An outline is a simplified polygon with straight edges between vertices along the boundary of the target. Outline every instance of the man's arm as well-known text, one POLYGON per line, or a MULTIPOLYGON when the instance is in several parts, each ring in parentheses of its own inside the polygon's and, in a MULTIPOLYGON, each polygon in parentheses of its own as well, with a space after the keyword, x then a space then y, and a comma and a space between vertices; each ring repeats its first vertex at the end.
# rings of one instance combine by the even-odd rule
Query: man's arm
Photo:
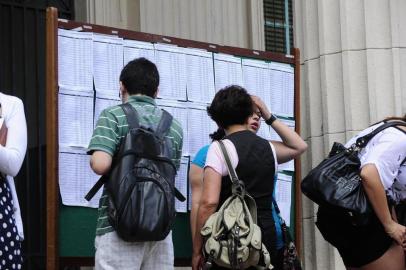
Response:
POLYGON ((90 161, 90 165, 92 169, 96 174, 100 175, 104 175, 108 173, 111 167, 112 161, 112 156, 106 152, 102 151, 94 151, 91 157, 90 161))

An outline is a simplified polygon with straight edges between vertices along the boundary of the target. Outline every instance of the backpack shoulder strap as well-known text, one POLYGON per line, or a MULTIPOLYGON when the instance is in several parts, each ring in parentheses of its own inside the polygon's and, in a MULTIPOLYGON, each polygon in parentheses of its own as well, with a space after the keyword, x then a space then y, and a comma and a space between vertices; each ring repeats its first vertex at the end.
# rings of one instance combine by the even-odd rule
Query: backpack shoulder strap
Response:
POLYGON ((235 170, 232 165, 231 160, 229 156, 228 152, 223 142, 223 141, 219 140, 218 143, 220 147, 222 154, 226 163, 226 164, 230 178, 232 183, 235 184, 239 182, 239 179, 235 170))
POLYGON ((392 121, 388 122, 384 122, 384 124, 383 124, 370 133, 361 137, 356 140, 356 146, 360 147, 361 148, 365 147, 370 140, 376 135, 380 132, 387 128, 391 127, 400 126, 406 126, 406 122, 400 121, 392 121))
POLYGON ((126 116, 129 127, 129 129, 139 128, 139 119, 138 114, 134 107, 128 103, 124 103, 119 105, 123 110, 126 116))
POLYGON ((155 134, 162 140, 167 133, 170 128, 173 119, 172 115, 165 110, 162 109, 162 114, 161 119, 156 129, 155 134))

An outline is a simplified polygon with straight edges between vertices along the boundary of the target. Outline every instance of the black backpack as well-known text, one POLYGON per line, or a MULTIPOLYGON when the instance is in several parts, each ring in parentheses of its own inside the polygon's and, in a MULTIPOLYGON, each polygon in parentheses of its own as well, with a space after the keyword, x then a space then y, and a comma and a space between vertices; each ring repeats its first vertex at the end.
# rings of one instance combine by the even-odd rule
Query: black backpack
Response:
MULTIPOLYGON (((176 168, 172 160, 172 141, 164 137, 170 129, 173 117, 164 110, 160 121, 155 131, 153 129, 140 126, 137 112, 130 104, 126 103, 121 106, 127 118, 129 129, 122 141, 118 153, 114 158, 112 168, 108 175, 98 180, 104 182, 108 196, 108 220, 119 236, 125 241, 133 242, 140 241, 156 241, 163 240, 170 232, 175 216, 175 196, 181 201, 186 200, 183 196, 175 187, 176 168)), ((91 199, 100 187, 101 183, 97 183, 87 195, 86 199, 91 199)))

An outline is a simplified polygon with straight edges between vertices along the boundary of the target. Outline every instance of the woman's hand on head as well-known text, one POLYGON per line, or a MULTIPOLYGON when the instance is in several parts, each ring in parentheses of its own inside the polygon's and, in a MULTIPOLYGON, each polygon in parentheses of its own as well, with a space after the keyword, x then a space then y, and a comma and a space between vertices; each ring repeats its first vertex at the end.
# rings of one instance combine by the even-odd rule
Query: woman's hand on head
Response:
POLYGON ((271 113, 269 109, 267 107, 265 103, 257 96, 251 95, 252 100, 255 106, 257 106, 260 111, 263 118, 264 119, 266 120, 270 118, 271 117, 271 113))

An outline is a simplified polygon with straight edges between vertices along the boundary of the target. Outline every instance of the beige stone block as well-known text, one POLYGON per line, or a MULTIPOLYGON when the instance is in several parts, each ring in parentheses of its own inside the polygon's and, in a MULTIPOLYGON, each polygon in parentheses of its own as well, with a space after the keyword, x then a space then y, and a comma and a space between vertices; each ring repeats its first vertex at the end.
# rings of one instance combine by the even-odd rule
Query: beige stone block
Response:
POLYGON ((399 7, 400 1, 398 0, 392 0, 389 2, 390 18, 391 38, 391 47, 399 47, 400 31, 399 33, 400 24, 399 26, 400 19, 399 17, 404 15, 402 14, 401 16, 401 10, 399 10, 400 6, 399 7))
POLYGON ((367 49, 367 69, 369 98, 370 114, 370 123, 376 122, 388 116, 395 114, 394 85, 393 61, 392 56, 392 50, 386 49, 367 49))
POLYGON ((302 236, 303 240, 303 259, 304 269, 321 270, 329 270, 346 269, 344 268, 336 268, 334 248, 324 240, 320 233, 315 225, 315 218, 303 219, 303 232, 302 236))
POLYGON ((308 219, 303 219, 302 224, 303 228, 302 229, 302 249, 303 253, 302 258, 302 262, 305 270, 306 269, 310 269, 315 270, 320 269, 317 266, 316 257, 316 250, 314 237, 315 233, 315 228, 314 221, 313 217, 308 219))
POLYGON ((217 0, 209 0, 210 4, 211 4, 210 11, 211 15, 212 25, 211 35, 213 36, 212 41, 214 43, 221 44, 219 45, 224 44, 224 39, 228 33, 223 33, 223 19, 222 17, 223 11, 222 7, 217 0))
POLYGON ((325 0, 317 2, 319 3, 318 9, 319 19, 319 46, 321 55, 335 53, 341 51, 341 37, 340 14, 340 1, 332 0, 325 0))
POLYGON ((302 177, 309 171, 311 167, 311 163, 310 162, 311 158, 310 153, 311 153, 310 146, 310 142, 309 144, 310 139, 305 139, 305 141, 308 145, 308 149, 301 155, 301 167, 302 177))
POLYGON ((324 147, 325 145, 324 152, 324 157, 327 157, 329 153, 334 142, 338 142, 344 144, 346 143, 346 133, 344 132, 339 132, 341 133, 337 133, 325 134, 323 138, 324 140, 324 147))
POLYGON ((365 31, 364 8, 364 0, 344 0, 340 1, 340 8, 341 36, 342 50, 359 50, 365 48, 365 31))
POLYGON ((339 270, 346 270, 346 268, 340 255, 337 249, 331 247, 333 250, 333 254, 332 254, 334 261, 334 268, 332 269, 339 270))
POLYGON ((309 147, 308 151, 310 154, 309 164, 310 168, 313 168, 319 164, 325 157, 325 147, 324 140, 323 136, 320 136, 316 137, 311 137, 309 141, 309 147))
POLYGON ((157 34, 164 34, 163 31, 162 18, 164 10, 162 8, 162 0, 140 0, 141 29, 142 32, 157 34))
POLYGON ((303 44, 304 42, 303 52, 305 61, 311 59, 318 58, 320 54, 319 49, 319 31, 318 8, 318 0, 306 0, 308 1, 303 1, 302 5, 303 9, 302 8, 303 16, 303 30, 304 28, 303 35, 304 39, 303 44))
POLYGON ((163 0, 160 4, 162 9, 162 15, 159 20, 161 21, 162 27, 162 33, 165 35, 171 36, 175 36, 179 37, 179 31, 176 29, 175 31, 175 21, 179 18, 175 17, 174 0, 169 0, 171 1, 165 0, 167 1, 163 0))
POLYGON ((304 75, 306 82, 305 89, 304 89, 306 97, 305 104, 307 112, 309 113, 305 116, 308 124, 305 126, 309 128, 308 132, 308 136, 314 137, 315 136, 320 136, 322 133, 323 119, 322 98, 321 94, 320 75, 320 60, 315 58, 314 60, 310 60, 305 63, 305 70, 304 75))
POLYGON ((392 48, 392 52, 393 72, 393 90, 395 106, 394 107, 394 111, 395 115, 402 115, 402 93, 401 84, 401 80, 400 53, 400 49, 398 48, 392 48))
POLYGON ((389 0, 364 0, 365 15, 366 35, 366 48, 387 48, 391 47, 391 23, 390 19, 391 17, 389 0))
POLYGON ((265 50, 265 32, 264 28, 265 23, 264 14, 264 6, 262 0, 255 0, 253 1, 248 1, 247 5, 248 11, 247 21, 248 31, 252 35, 249 35, 249 48, 257 50, 265 50))
POLYGON ((323 133, 331 133, 343 131, 345 129, 344 110, 343 80, 342 71, 342 63, 341 54, 324 55, 320 59, 320 72, 322 100, 323 122, 323 133))
POLYGON ((357 129, 362 129, 369 124, 369 102, 367 76, 367 62, 366 53, 363 49, 362 51, 346 51, 342 53, 343 71, 343 87, 344 93, 345 123, 346 129, 356 130, 357 129))
POLYGON ((303 219, 308 219, 315 218, 317 213, 318 205, 316 204, 303 194, 302 195, 302 215, 303 219))
POLYGON ((301 127, 300 134, 303 139, 307 139, 310 135, 308 124, 309 124, 309 118, 308 120, 309 110, 308 91, 306 91, 307 79, 307 77, 305 73, 305 65, 303 64, 304 65, 300 65, 300 73, 301 77, 300 82, 300 111, 301 117, 300 121, 301 127))
POLYGON ((401 106, 402 110, 401 115, 406 114, 406 48, 401 48, 399 51, 400 71, 400 79, 401 99, 401 106))
POLYGON ((392 25, 396 25, 399 27, 398 30, 399 42, 398 46, 402 48, 406 48, 406 15, 405 17, 406 11, 406 1, 402 0, 397 0, 393 2, 397 3, 396 4, 394 8, 392 9, 392 13, 397 13, 396 18, 396 20, 392 22, 392 25))
POLYGON ((189 11, 190 9, 191 1, 175 0, 175 16, 177 16, 175 24, 175 28, 177 28, 177 34, 181 37, 187 39, 191 39, 191 33, 194 31, 191 31, 191 25, 192 23, 190 19, 192 16, 189 11))

